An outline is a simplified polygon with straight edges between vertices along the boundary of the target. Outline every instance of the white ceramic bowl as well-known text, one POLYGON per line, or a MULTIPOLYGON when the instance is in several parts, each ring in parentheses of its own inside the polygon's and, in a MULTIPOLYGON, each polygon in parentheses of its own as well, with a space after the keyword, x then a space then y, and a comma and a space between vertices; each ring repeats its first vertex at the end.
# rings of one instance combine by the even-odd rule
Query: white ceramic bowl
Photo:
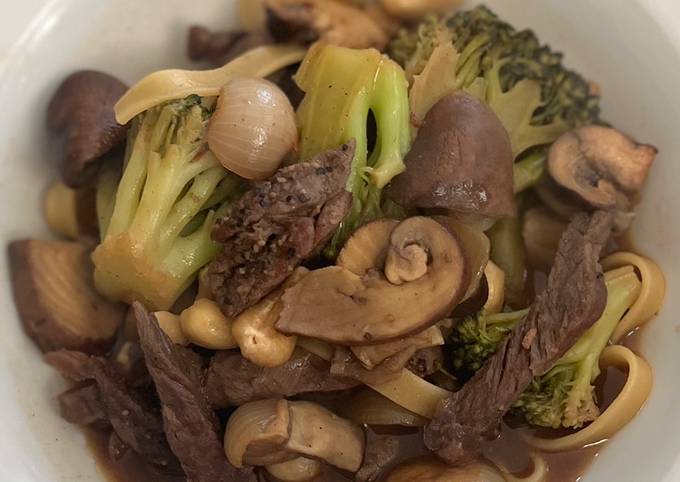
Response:
MULTIPOLYGON (((640 249, 660 263, 667 277, 669 290, 662 314, 645 329, 643 351, 655 369, 655 388, 642 413, 605 448, 585 477, 585 481, 680 481, 680 384, 677 377, 680 364, 680 324, 674 314, 680 312, 680 259, 673 247, 680 245, 680 191, 675 183, 680 181, 680 134, 680 4, 675 0, 488 0, 487 4, 518 27, 532 26, 540 38, 566 53, 567 63, 601 84, 604 92, 604 113, 614 124, 661 149, 633 230, 640 249)), ((47 236, 39 211, 40 193, 54 174, 53 157, 45 138, 44 116, 47 99, 64 75, 77 68, 91 68, 107 71, 131 83, 149 71, 165 67, 189 65, 185 55, 186 26, 194 21, 216 28, 232 24, 233 2, 222 0, 28 0, 15 2, 4 0, 0 29, 0 245, 19 237, 47 236)), ((8 276, 0 278, 0 312, 3 322, 0 338, 0 482, 102 481, 79 431, 59 418, 55 398, 63 384, 57 375, 41 362, 40 354, 20 330, 11 298, 8 276)), ((0 258, 3 272, 7 273, 5 257, 0 258)))

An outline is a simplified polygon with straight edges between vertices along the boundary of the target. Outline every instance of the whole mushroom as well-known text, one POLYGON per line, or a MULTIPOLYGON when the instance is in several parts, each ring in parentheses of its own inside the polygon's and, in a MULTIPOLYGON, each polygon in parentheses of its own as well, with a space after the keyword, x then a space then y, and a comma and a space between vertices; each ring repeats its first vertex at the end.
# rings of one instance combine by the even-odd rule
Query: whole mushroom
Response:
POLYGON ((127 90, 127 86, 118 79, 106 73, 95 71, 78 71, 67 77, 61 84, 50 101, 47 112, 47 126, 62 142, 60 165, 61 176, 65 184, 72 188, 82 187, 91 183, 96 176, 100 161, 105 155, 125 141, 127 127, 117 123, 114 114, 114 105, 127 90))

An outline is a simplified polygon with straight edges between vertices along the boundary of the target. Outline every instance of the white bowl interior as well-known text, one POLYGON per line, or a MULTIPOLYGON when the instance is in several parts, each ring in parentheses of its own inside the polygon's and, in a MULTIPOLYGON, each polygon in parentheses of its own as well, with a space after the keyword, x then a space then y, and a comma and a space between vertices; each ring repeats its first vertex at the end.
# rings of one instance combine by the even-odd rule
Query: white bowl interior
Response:
MULTIPOLYGON (((637 248, 660 263, 668 280, 668 295, 662 314, 644 330, 643 351, 655 370, 655 386, 652 396, 638 417, 605 448, 585 477, 586 481, 680 481, 680 419, 674 408, 680 405, 680 384, 676 383, 680 356, 680 325, 672 314, 680 310, 680 260, 672 248, 680 243, 680 213, 673 207, 680 199, 673 179, 680 179, 680 166, 673 157, 680 149, 677 123, 680 119, 680 96, 676 86, 680 78, 680 33, 676 31, 680 8, 673 0, 516 0, 512 2, 493 0, 485 2, 518 27, 531 26, 543 40, 566 53, 566 62, 602 85, 605 117, 624 130, 661 149, 634 226, 637 248)), ((92 68, 107 71, 131 83, 149 71, 169 67, 190 67, 185 55, 186 26, 195 22, 218 28, 232 24, 233 2, 218 0, 188 2, 181 0, 26 0, 12 3, 0 20, 0 178, 0 242, 4 245, 14 238, 48 236, 40 215, 40 192, 54 175, 53 157, 45 136, 44 115, 47 100, 62 77, 75 69, 92 68)), ((78 430, 59 418, 55 397, 63 385, 58 376, 40 361, 39 352, 21 332, 12 302, 8 276, 0 278, 0 311, 5 319, 0 344, 0 481, 35 482, 101 479, 78 430)), ((2 270, 7 273, 6 258, 0 258, 2 270)))

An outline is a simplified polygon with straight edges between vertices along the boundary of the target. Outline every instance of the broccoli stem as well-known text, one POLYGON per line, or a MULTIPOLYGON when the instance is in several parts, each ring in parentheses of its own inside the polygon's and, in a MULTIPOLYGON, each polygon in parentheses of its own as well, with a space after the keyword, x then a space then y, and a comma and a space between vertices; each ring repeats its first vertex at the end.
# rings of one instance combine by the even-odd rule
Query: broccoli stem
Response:
MULTIPOLYGON (((176 101, 150 109, 134 119, 128 144, 127 161, 115 195, 113 207, 106 203, 102 192, 102 241, 93 253, 95 283, 100 292, 113 299, 129 302, 141 301, 151 310, 166 310, 193 280, 199 270, 215 256, 218 246, 209 238, 216 214, 207 210, 207 204, 220 211, 229 200, 229 190, 238 191, 238 181, 226 181, 230 176, 206 147, 204 137, 209 113, 198 98, 193 96, 182 101, 176 101)), ((108 179, 102 186, 111 186, 108 179)))

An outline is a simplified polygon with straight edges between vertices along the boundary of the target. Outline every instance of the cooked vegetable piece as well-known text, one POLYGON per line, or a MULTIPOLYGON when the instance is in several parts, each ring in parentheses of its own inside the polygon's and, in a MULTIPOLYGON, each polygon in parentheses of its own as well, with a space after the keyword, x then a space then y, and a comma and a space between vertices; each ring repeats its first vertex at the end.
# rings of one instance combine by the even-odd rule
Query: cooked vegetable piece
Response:
POLYGON ((482 312, 472 317, 468 317, 456 323, 448 341, 452 347, 452 362, 454 373, 457 379, 464 382, 471 378, 482 366, 490 356, 494 354, 512 331, 518 324, 524 321, 528 313, 528 309, 519 311, 493 314, 488 315, 482 312))
MULTIPOLYGON (((389 250, 395 259, 402 259, 407 266, 414 259, 410 257, 414 249, 427 253, 426 273, 416 280, 395 285, 372 272, 362 277, 342 267, 335 266, 313 271, 285 293, 282 299, 284 307, 276 326, 283 332, 308 336, 345 345, 377 344, 420 331, 445 317, 467 291, 469 275, 462 249, 455 237, 436 221, 422 217, 414 217, 401 222, 391 233, 389 250)), ((389 270, 390 256, 388 252, 385 271, 389 270)), ((419 258, 413 262, 420 263, 419 258)))
POLYGON ((473 461, 458 467, 451 467, 440 460, 432 457, 409 462, 398 467, 392 471, 385 482, 446 482, 450 481, 463 482, 506 482, 507 480, 499 470, 486 462, 479 462, 473 461))
POLYGON ((156 318, 160 327, 167 336, 171 339, 173 343, 184 346, 189 345, 189 339, 187 338, 180 325, 180 317, 177 315, 167 311, 160 311, 153 314, 156 318))
POLYGON ((207 278, 215 299, 227 316, 235 316, 255 304, 285 281, 300 263, 320 250, 349 211, 351 197, 345 188, 355 147, 353 142, 322 153, 304 162, 281 168, 270 180, 257 184, 229 209, 213 230, 213 239, 221 244, 221 252, 210 266, 207 278))
POLYGON ((139 114, 167 102, 182 99, 194 95, 205 97, 213 97, 218 95, 221 87, 231 79, 238 76, 264 77, 282 68, 300 61, 306 52, 298 46, 275 45, 256 47, 219 68, 205 71, 180 70, 176 69, 158 71, 148 75, 128 90, 115 106, 115 116, 118 123, 125 124, 139 114))
POLYGON ((573 192, 594 208, 613 209, 622 214, 617 217, 617 230, 624 231, 632 220, 632 209, 637 195, 642 188, 658 150, 651 145, 638 143, 616 129, 594 125, 589 125, 569 132, 560 137, 550 148, 548 159, 548 167, 551 176, 558 184, 573 192))
POLYGON ((473 213, 495 218, 513 215, 515 211, 512 178, 513 158, 507 134, 495 114, 484 104, 468 94, 459 92, 450 95, 436 103, 425 117, 412 148, 405 158, 406 172, 396 177, 389 188, 388 195, 397 203, 407 207, 440 208, 467 213, 473 213))
POLYGON ((488 263, 490 255, 490 240, 484 232, 473 225, 458 220, 449 216, 433 216, 434 219, 448 229, 461 243, 468 265, 471 277, 469 286, 463 300, 467 299, 474 295, 478 289, 488 263))
POLYGON ((122 322, 125 314, 124 307, 103 298, 94 288, 89 248, 82 244, 71 242, 20 240, 9 244, 9 261, 15 304, 25 330, 44 352, 65 348, 90 352, 103 352, 110 346, 117 329, 122 322))
POLYGON ((317 404, 304 401, 291 401, 274 399, 247 403, 238 408, 230 418, 227 425, 224 438, 225 451, 230 462, 238 468, 245 464, 254 465, 268 465, 272 463, 284 462, 300 456, 317 458, 342 469, 353 472, 359 470, 364 454, 364 434, 360 428, 317 404))
POLYGON ((76 239, 80 236, 98 236, 97 219, 95 205, 95 191, 88 188, 75 190, 68 187, 60 181, 55 181, 48 188, 43 199, 43 213, 46 223, 54 234, 70 239, 76 239))
MULTIPOLYGON (((219 246, 209 238, 215 217, 213 209, 219 209, 229 194, 233 195, 239 192, 239 181, 224 169, 206 147, 204 133, 211 112, 197 96, 151 108, 134 120, 129 139, 126 165, 109 210, 112 214, 108 221, 102 216, 107 229, 101 233, 102 241, 93 253, 96 285, 99 291, 109 298, 128 302, 141 301, 149 308, 155 310, 167 310, 194 279, 200 269, 216 256, 219 246), (213 196, 219 192, 221 197, 215 203, 213 196), (220 192, 223 186, 227 194, 220 192)), ((106 211, 105 200, 99 208, 106 211)))
POLYGON ((526 256, 526 250, 522 236, 522 228, 520 219, 516 217, 507 217, 497 221, 491 229, 487 231, 491 244, 490 259, 505 273, 505 296, 507 303, 516 308, 527 306, 527 290, 528 270, 526 256))
POLYGON ((270 33, 279 41, 297 41, 305 43, 311 43, 317 40, 322 40, 331 44, 355 49, 372 48, 383 49, 389 40, 384 31, 367 15, 361 9, 333 0, 265 0, 268 17, 267 22, 270 33))
POLYGON ((283 91, 273 83, 261 78, 236 77, 224 85, 220 91, 215 112, 211 118, 207 132, 207 141, 211 150, 225 168, 246 179, 261 180, 270 177, 280 166, 287 154, 296 147, 298 137, 294 109, 283 91))
POLYGON ((116 121, 113 112, 113 106, 126 91, 128 87, 112 75, 96 71, 78 71, 67 77, 61 84, 51 99, 47 112, 48 128, 59 137, 62 145, 60 153, 61 157, 59 165, 62 179, 68 187, 77 188, 91 184, 96 178, 100 160, 113 149, 124 142, 127 128, 116 121))
POLYGON ((389 219, 380 219, 362 226, 354 232, 344 245, 337 258, 336 264, 358 275, 363 275, 371 269, 378 269, 384 266, 386 260, 389 247, 389 239, 392 232, 399 223, 398 221, 389 219))
POLYGON ((438 326, 432 326, 419 333, 414 334, 408 337, 382 344, 351 347, 351 350, 358 360, 369 370, 382 363, 385 359, 405 350, 410 349, 418 350, 420 349, 443 345, 444 341, 441 330, 438 326))
POLYGON ((542 269, 549 268, 554 261, 560 237, 568 225, 564 222, 544 206, 538 206, 527 210, 523 216, 522 235, 526 249, 527 258, 531 266, 535 268, 542 269))
POLYGON ((607 288, 607 305, 600 319, 587 331, 578 340, 556 363, 546 374, 536 377, 513 406, 533 425, 554 428, 579 428, 597 418, 600 413, 593 384, 600 373, 599 360, 601 354, 622 317, 635 301, 640 293, 641 284, 632 266, 628 266, 605 273, 607 288))
POLYGON ((275 464, 266 465, 266 471, 278 481, 285 482, 310 482, 318 477, 323 467, 319 460, 302 457, 298 457, 292 460, 275 464))
POLYGON ((541 44, 531 30, 518 31, 500 19, 484 5, 467 11, 461 11, 443 18, 432 16, 420 23, 416 29, 405 30, 391 42, 389 50, 393 58, 404 65, 409 79, 422 72, 442 41, 451 41, 458 55, 438 55, 436 59, 439 65, 428 65, 429 70, 439 73, 432 83, 452 85, 458 90, 464 90, 487 103, 500 119, 509 136, 514 159, 521 162, 515 169, 517 177, 516 186, 518 192, 539 180, 545 171, 545 147, 570 129, 599 121, 598 91, 577 73, 566 69, 561 63, 562 55, 541 44), (452 79, 443 80, 440 72, 448 70, 452 79))
POLYGON ((218 31, 212 31, 200 25, 194 25, 189 28, 187 47, 187 52, 190 59, 196 61, 206 60, 216 66, 221 66, 250 50, 273 43, 273 39, 266 33, 246 30, 218 31))
POLYGON ((496 435, 502 417, 536 376, 546 373, 561 356, 565 354, 578 338, 600 318, 606 305, 606 289, 599 263, 600 255, 610 237, 613 219, 609 213, 599 211, 590 216, 579 214, 571 223, 560 242, 558 253, 545 290, 538 296, 529 313, 526 321, 515 328, 499 349, 462 388, 439 403, 434 419, 425 430, 425 444, 450 464, 459 463, 477 455, 484 441, 496 435))
POLYGON ((306 94, 298 110, 298 122, 301 131, 299 156, 303 159, 353 139, 357 143, 347 187, 353 196, 352 211, 334 235, 326 254, 333 258, 347 239, 359 226, 376 219, 387 217, 404 217, 400 210, 392 203, 382 200, 381 189, 405 169, 403 158, 410 145, 409 111, 407 85, 403 71, 399 66, 375 50, 353 50, 319 43, 310 49, 296 77, 296 82, 306 94), (368 125, 371 113, 375 119, 377 138, 372 152, 368 152, 368 125))
POLYGON ((427 419, 407 410, 370 388, 363 388, 349 397, 339 408, 338 414, 360 425, 378 425, 382 426, 393 425, 397 425, 409 427, 414 427, 423 426, 427 423, 427 419))
POLYGON ((254 482, 256 478, 251 469, 233 467, 225 457, 219 434, 219 426, 216 416, 210 407, 201 387, 202 368, 198 355, 183 347, 173 344, 160 328, 155 317, 147 312, 138 301, 133 307, 137 318, 140 341, 149 372, 154 381, 161 403, 164 427, 168 442, 181 464, 188 479, 197 482, 254 482))

